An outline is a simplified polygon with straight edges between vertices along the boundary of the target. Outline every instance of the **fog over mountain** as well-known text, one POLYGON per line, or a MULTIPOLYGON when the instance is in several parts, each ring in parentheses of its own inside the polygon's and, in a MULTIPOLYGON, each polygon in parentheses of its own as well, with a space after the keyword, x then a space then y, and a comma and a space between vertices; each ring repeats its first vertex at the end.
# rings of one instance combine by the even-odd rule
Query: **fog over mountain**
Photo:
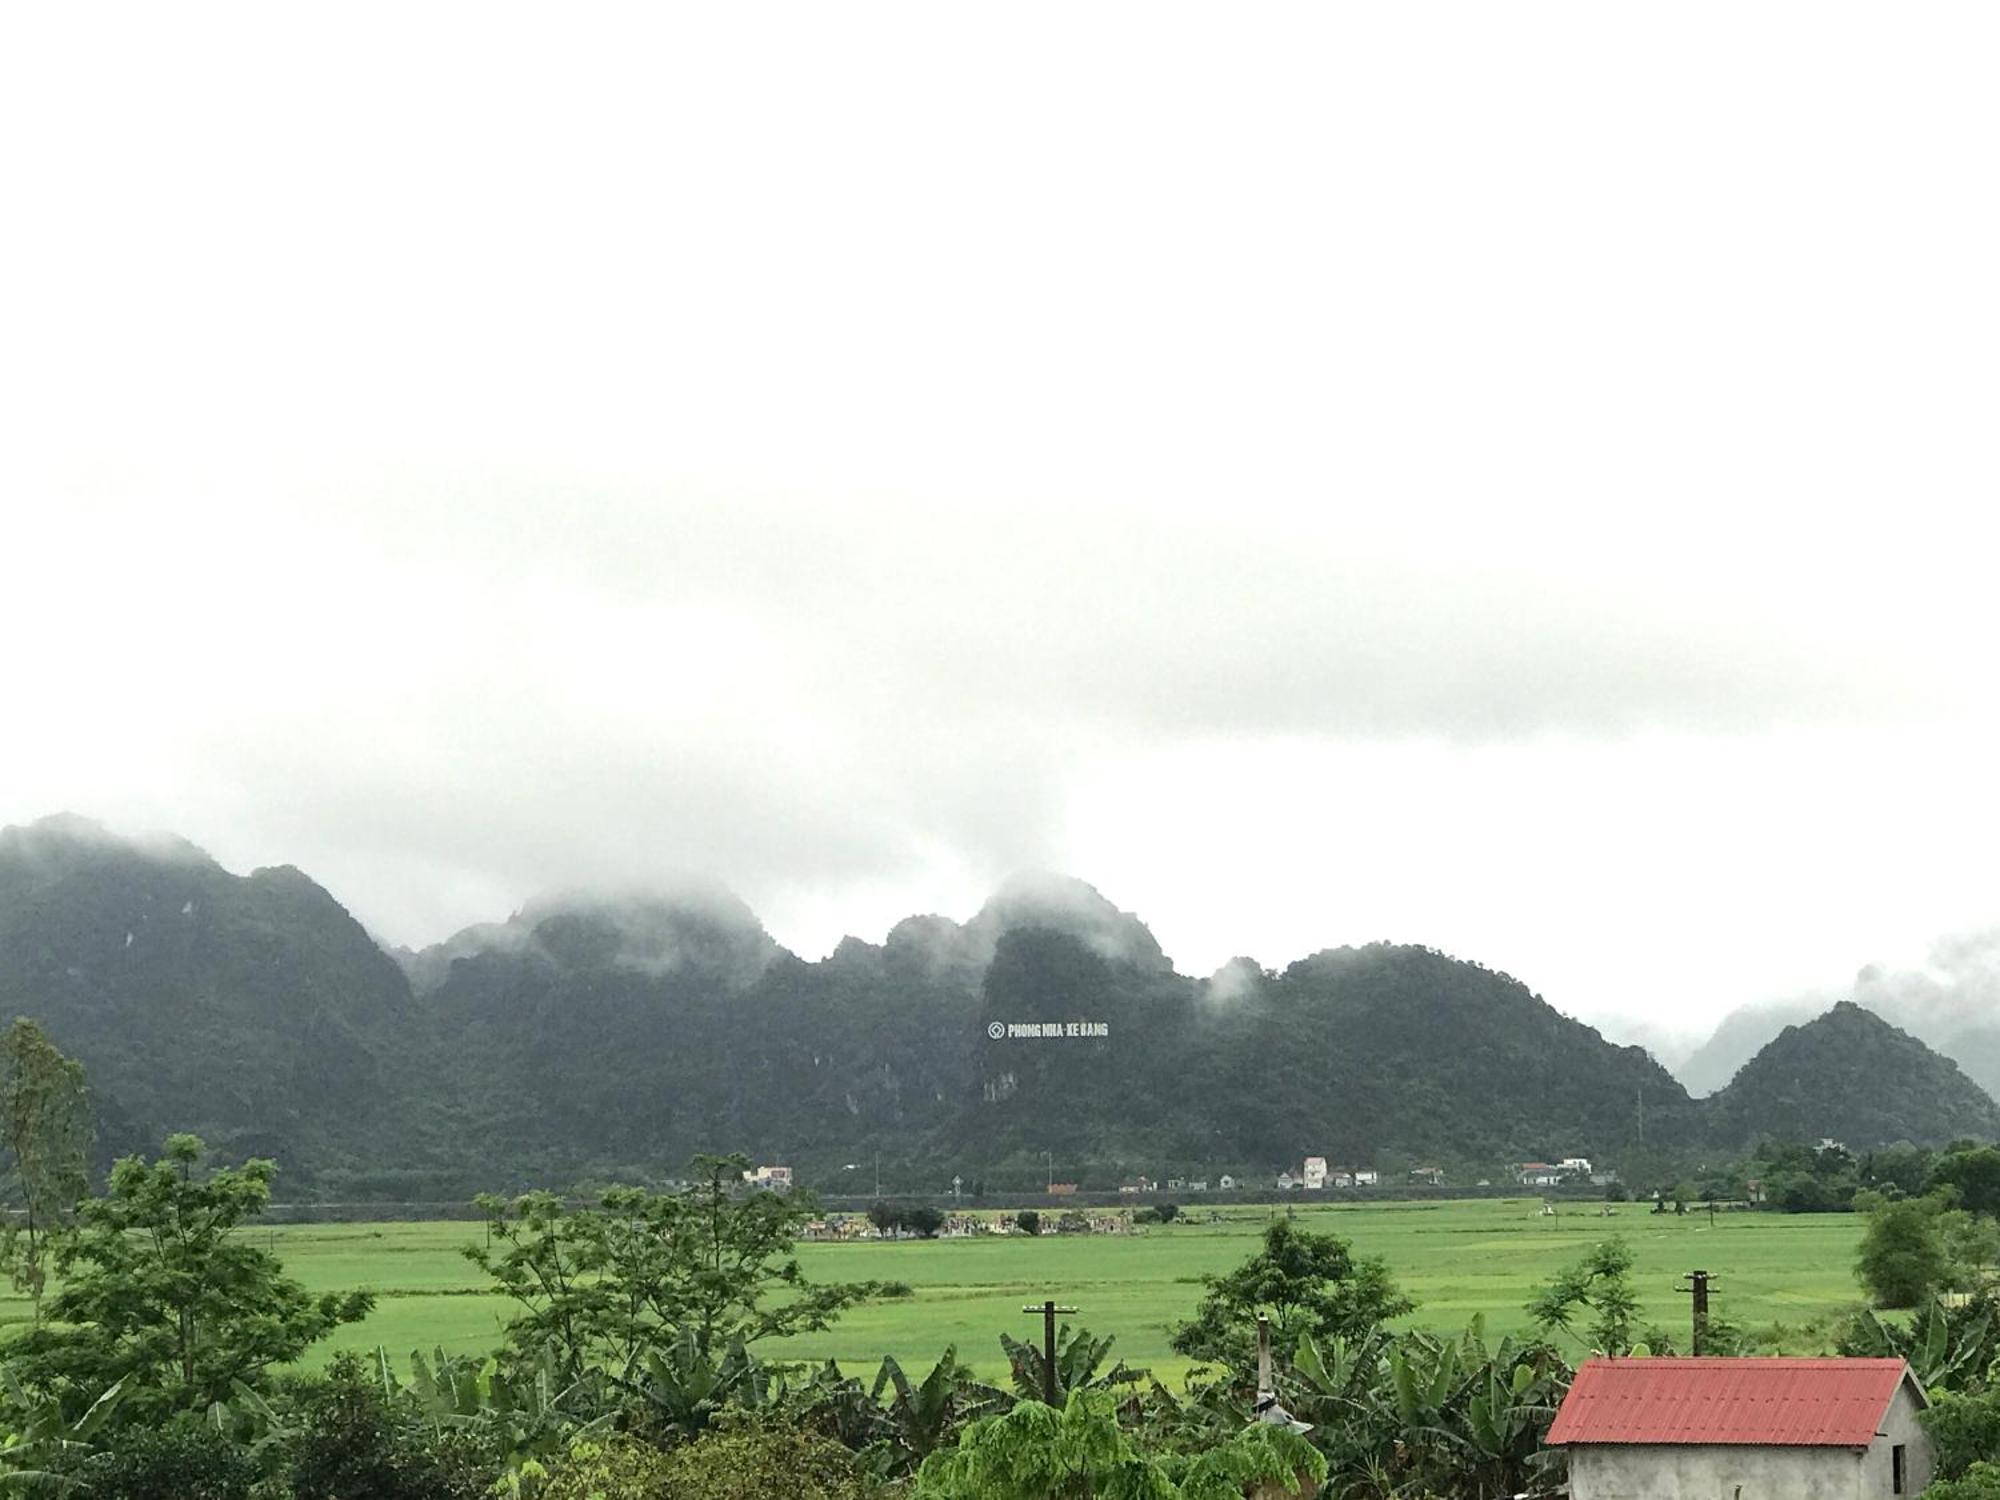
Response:
POLYGON ((693 1151, 735 1149, 786 1162, 835 1191, 845 1164, 882 1155, 890 1182, 932 1186, 955 1174, 1020 1188, 1045 1179, 1054 1153, 1068 1176, 1101 1187, 1134 1173, 1265 1177, 1311 1153, 1387 1170, 1442 1164, 1457 1181, 1504 1180, 1516 1161, 1578 1155, 1661 1165, 1732 1153, 1771 1131, 1831 1133, 1857 1146, 2000 1131, 2000 1106, 1922 1043, 1850 1004, 1780 1036, 1716 1099, 1696 1102, 1644 1049, 1616 1044, 1503 971, 1426 946, 1380 942, 1323 948, 1276 968, 1238 957, 1204 980, 1177 970, 1142 919, 1081 880, 1043 873, 1008 881, 964 921, 929 913, 899 920, 879 942, 850 936, 819 961, 786 951, 746 903, 711 883, 551 895, 420 951, 385 952, 327 889, 289 865, 236 875, 183 839, 125 839, 73 816, 0 831, 0 1008, 35 1018, 88 1068, 106 1155, 154 1147, 169 1130, 194 1129, 226 1155, 271 1154, 290 1194, 331 1199, 460 1199, 481 1189, 670 1176, 693 1151))
POLYGON ((1712 1035, 1673 1069, 1691 1091, 1699 1096, 1720 1089, 1753 1054, 1785 1028, 1820 1013, 1838 1001, 1850 1000, 1915 1035, 1954 1060, 1990 1093, 2000 1092, 2000 926, 1951 935, 1936 942, 1922 967, 1904 968, 1873 963, 1860 970, 1849 989, 1745 1006, 1725 1017, 1712 1035))

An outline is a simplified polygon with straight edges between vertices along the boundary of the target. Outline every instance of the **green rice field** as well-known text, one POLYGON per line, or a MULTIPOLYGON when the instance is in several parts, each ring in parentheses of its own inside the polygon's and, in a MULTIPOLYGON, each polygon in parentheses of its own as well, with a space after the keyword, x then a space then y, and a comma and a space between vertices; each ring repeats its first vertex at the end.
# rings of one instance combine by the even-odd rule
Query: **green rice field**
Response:
MULTIPOLYGON (((1410 1324, 1455 1330, 1480 1313, 1494 1333, 1525 1328, 1524 1303, 1561 1266, 1612 1233, 1624 1236, 1635 1252, 1644 1319, 1682 1330, 1689 1314, 1676 1280, 1691 1268, 1716 1276, 1716 1314, 1742 1327, 1786 1325, 1785 1342, 1816 1348, 1820 1334, 1803 1326, 1858 1303, 1851 1267, 1863 1221, 1857 1216, 1747 1213, 1655 1215, 1628 1203, 1607 1219, 1594 1204, 1567 1205, 1558 1217, 1542 1216, 1538 1199, 1297 1206, 1301 1226, 1338 1232, 1361 1253, 1385 1258, 1402 1288, 1420 1303, 1410 1324)), ((906 1281, 916 1296, 852 1310, 831 1331, 765 1347, 773 1357, 834 1358, 858 1372, 891 1353, 907 1365, 927 1367, 948 1344, 988 1376, 1004 1370, 996 1335, 1032 1336, 1040 1322, 1020 1309, 1049 1295, 1080 1310, 1073 1322, 1117 1337, 1116 1354, 1172 1381, 1186 1365, 1167 1348, 1169 1329, 1194 1309, 1202 1273, 1224 1271, 1255 1251, 1259 1229, 1278 1208, 1192 1209, 1196 1222, 1143 1228, 1127 1236, 1022 1237, 800 1245, 799 1258, 814 1279, 906 1281)), ((370 1288, 380 1299, 372 1316, 331 1339, 326 1349, 386 1347, 401 1363, 413 1349, 483 1352, 498 1344, 510 1304, 485 1292, 480 1274, 459 1252, 483 1232, 470 1223, 378 1223, 261 1228, 254 1230, 313 1291, 370 1288)), ((9 1323, 26 1316, 18 1297, 0 1304, 9 1323)))

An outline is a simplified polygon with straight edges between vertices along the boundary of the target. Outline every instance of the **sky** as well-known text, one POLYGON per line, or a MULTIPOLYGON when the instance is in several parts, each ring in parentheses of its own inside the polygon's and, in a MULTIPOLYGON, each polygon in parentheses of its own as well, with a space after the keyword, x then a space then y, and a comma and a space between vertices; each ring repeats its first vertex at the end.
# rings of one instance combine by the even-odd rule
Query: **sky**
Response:
POLYGON ((1844 987, 1864 963, 1919 963, 1935 939, 2000 923, 2000 705, 1993 690, 2000 255, 1992 7, 1613 6, 840 6, 12 7, 0 23, 0 617, 6 652, 0 823, 71 809, 126 830, 173 829, 235 868, 297 863, 387 941, 422 944, 556 889, 724 880, 807 957, 925 910, 966 918, 1010 871, 1068 871, 1144 917, 1183 972, 1379 939, 1424 943, 1501 968, 1620 1038, 1696 1034, 1738 1004, 1844 987))

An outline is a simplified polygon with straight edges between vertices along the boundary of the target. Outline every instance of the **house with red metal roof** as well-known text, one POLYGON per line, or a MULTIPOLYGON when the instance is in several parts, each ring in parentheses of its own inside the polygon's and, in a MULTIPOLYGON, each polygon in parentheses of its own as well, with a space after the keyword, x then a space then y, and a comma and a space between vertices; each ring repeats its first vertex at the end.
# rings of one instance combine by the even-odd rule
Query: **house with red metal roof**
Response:
POLYGON ((1580 1366, 1545 1441, 1568 1452, 1571 1500, 1870 1500, 1917 1495, 1932 1478, 1933 1450, 1917 1418, 1929 1401, 1915 1376, 1901 1359, 1667 1358, 1599 1358, 1580 1366))

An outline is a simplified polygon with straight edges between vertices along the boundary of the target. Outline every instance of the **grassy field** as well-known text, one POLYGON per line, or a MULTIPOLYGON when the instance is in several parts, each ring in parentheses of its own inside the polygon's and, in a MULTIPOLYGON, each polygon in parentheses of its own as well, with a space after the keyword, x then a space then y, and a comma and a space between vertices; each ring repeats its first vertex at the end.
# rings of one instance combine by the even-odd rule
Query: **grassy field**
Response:
MULTIPOLYGON (((1361 1253, 1381 1256, 1420 1306, 1409 1323, 1454 1330, 1480 1312, 1494 1333, 1526 1326, 1523 1304, 1558 1268, 1614 1232, 1632 1245, 1645 1318, 1679 1330, 1688 1323, 1687 1299, 1674 1289, 1681 1274, 1698 1266, 1717 1276, 1716 1314, 1740 1325, 1798 1325, 1857 1302, 1851 1269, 1861 1224, 1857 1216, 1748 1214, 1657 1216, 1627 1204, 1608 1220, 1586 1204, 1552 1219, 1539 1215, 1539 1199, 1299 1207, 1301 1226, 1340 1233, 1361 1253)), ((770 1352, 870 1369, 884 1353, 925 1369, 949 1343, 985 1374, 1003 1372, 997 1333, 1030 1336, 1040 1325, 1020 1309, 1049 1295, 1081 1310, 1074 1322, 1118 1337, 1117 1354, 1173 1379, 1184 1365, 1166 1346, 1169 1329, 1193 1310, 1202 1273, 1226 1270, 1250 1254, 1271 1209, 1234 1208, 1217 1221, 1157 1227, 1124 1236, 801 1245, 799 1258, 816 1280, 893 1279, 911 1284, 915 1298, 853 1310, 833 1329, 770 1352)), ((480 1352, 496 1345, 510 1306, 489 1294, 459 1248, 482 1234, 477 1224, 392 1224, 281 1227, 256 1231, 314 1291, 367 1287, 381 1299, 373 1315, 332 1341, 335 1348, 387 1347, 400 1360, 414 1349, 480 1352)), ((13 1298, 0 1307, 9 1322, 26 1312, 13 1298)))

